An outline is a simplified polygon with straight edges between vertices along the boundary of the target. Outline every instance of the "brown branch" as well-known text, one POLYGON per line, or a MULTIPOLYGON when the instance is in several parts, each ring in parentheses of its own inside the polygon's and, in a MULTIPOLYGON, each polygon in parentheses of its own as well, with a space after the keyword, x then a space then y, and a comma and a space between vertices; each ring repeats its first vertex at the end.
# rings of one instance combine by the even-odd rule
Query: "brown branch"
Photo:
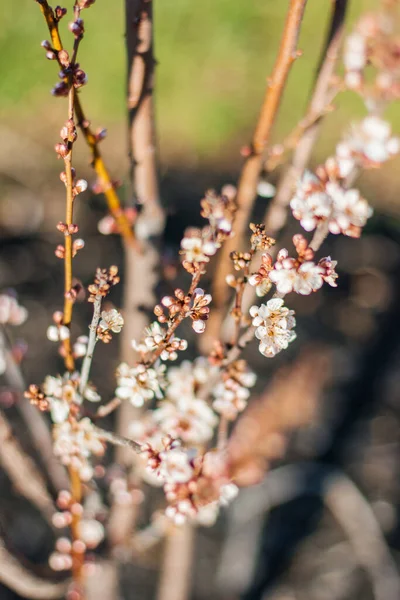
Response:
POLYGON ((56 491, 68 488, 68 478, 64 468, 56 458, 53 453, 53 445, 50 431, 42 413, 25 400, 23 394, 26 389, 26 385, 21 372, 20 367, 16 362, 7 342, 6 336, 4 331, 0 331, 0 348, 5 358, 6 364, 5 377, 7 382, 11 389, 17 392, 18 396, 18 401, 16 406, 28 430, 35 449, 42 461, 50 480, 56 491))
MULTIPOLYGON (((255 197, 263 162, 263 154, 269 141, 272 128, 276 118, 287 79, 292 65, 299 54, 297 50, 297 43, 304 11, 307 0, 291 0, 289 7, 277 57, 272 74, 268 81, 267 89, 252 141, 249 155, 243 166, 238 186, 237 199, 238 210, 236 216, 234 228, 235 236, 224 247, 219 258, 214 281, 213 299, 215 307, 213 319, 222 322, 222 315, 227 299, 227 288, 225 282, 226 276, 229 271, 229 257, 231 252, 240 247, 242 238, 248 224, 255 197)), ((214 332, 217 327, 213 327, 214 332)))
POLYGON ((63 582, 57 583, 45 580, 37 577, 23 566, 20 563, 6 548, 3 541, 0 539, 0 581, 20 596, 32 600, 57 600, 63 596, 67 590, 67 583, 63 582))
MULTIPOLYGON (((296 182, 301 176, 310 160, 312 151, 320 131, 322 119, 336 92, 336 84, 332 85, 332 81, 336 67, 343 38, 347 4, 347 0, 336 0, 333 6, 327 37, 322 54, 315 84, 303 123, 310 123, 309 127, 304 127, 303 131, 299 130, 300 136, 296 141, 295 147, 290 164, 281 178, 274 197, 267 209, 264 218, 267 233, 275 238, 279 237, 279 233, 285 225, 288 213, 288 207, 296 182)), ((248 286, 245 292, 244 305, 245 313, 254 302, 255 296, 254 288, 248 286)), ((321 245, 324 238, 317 242, 321 245)))
MULTIPOLYGON (((264 219, 267 232, 275 238, 286 222, 287 209, 296 181, 302 174, 308 163, 320 129, 321 119, 318 119, 312 126, 307 128, 299 139, 294 152, 291 163, 280 182, 274 198, 267 210, 264 219)), ((331 101, 332 97, 332 80, 336 67, 343 36, 347 4, 347 0, 338 0, 334 3, 327 37, 327 41, 324 46, 317 77, 305 119, 312 119, 312 116, 322 114, 331 101)))
MULTIPOLYGON (((90 122, 86 117, 78 94, 75 94, 75 107, 78 126, 79 126, 92 153, 92 165, 97 175, 107 202, 108 208, 110 212, 113 216, 119 228, 121 234, 126 243, 131 244, 135 241, 132 229, 121 206, 119 198, 115 191, 112 180, 100 153, 99 146, 95 135, 90 127, 90 122)), ((37 0, 48 27, 51 38, 52 46, 57 53, 63 49, 63 46, 53 11, 46 0, 37 0)))
POLYGON ((194 548, 194 538, 195 528, 187 522, 184 526, 173 527, 166 539, 164 553, 164 557, 157 596, 157 600, 188 600, 190 593, 191 574, 194 548))
MULTIPOLYGON (((63 324, 70 329, 72 318, 73 305, 72 288, 72 263, 73 253, 72 234, 67 230, 73 223, 73 209, 74 197, 73 186, 72 163, 72 158, 73 140, 68 143, 69 152, 64 159, 66 178, 66 209, 65 224, 67 228, 65 235, 64 266, 64 299, 63 324)), ((73 355, 70 336, 64 342, 64 360, 66 369, 71 372, 74 370, 75 363, 73 355)), ((74 107, 75 89, 71 78, 68 96, 68 119, 71 124, 74 120, 74 107)))
POLYGON ((56 510, 52 499, 46 487, 45 482, 33 461, 24 451, 16 438, 13 434, 11 428, 4 415, 0 413, 0 465, 7 473, 13 485, 18 491, 41 511, 49 523, 51 520, 52 516, 56 510))

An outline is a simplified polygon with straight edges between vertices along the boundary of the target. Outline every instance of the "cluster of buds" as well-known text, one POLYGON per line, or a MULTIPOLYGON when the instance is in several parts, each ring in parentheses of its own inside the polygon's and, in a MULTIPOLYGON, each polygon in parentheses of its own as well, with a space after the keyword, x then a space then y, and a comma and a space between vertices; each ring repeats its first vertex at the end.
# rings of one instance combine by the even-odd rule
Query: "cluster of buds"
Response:
POLYGON ((54 325, 50 325, 47 330, 47 337, 50 341, 55 342, 61 342, 69 339, 70 335, 70 329, 63 324, 63 313, 60 311, 55 311, 53 314, 53 319, 54 325))
POLYGON ((118 267, 112 265, 108 270, 99 268, 96 271, 95 279, 93 284, 88 287, 89 295, 88 302, 95 302, 96 297, 100 296, 104 298, 107 296, 111 288, 119 283, 120 279, 118 275, 118 267))
POLYGON ((258 251, 264 251, 269 249, 276 244, 276 240, 266 235, 265 228, 265 224, 258 224, 250 223, 249 226, 252 232, 251 239, 250 237, 251 248, 253 252, 258 251))
POLYGON ((273 260, 271 255, 267 253, 264 253, 261 258, 261 263, 259 268, 257 272, 253 273, 248 279, 248 283, 255 288, 256 294, 258 297, 262 297, 268 293, 272 286, 272 283, 269 277, 269 273, 270 273, 273 267, 273 260))
POLYGON ((302 295, 308 295, 322 287, 324 281, 333 287, 336 287, 337 272, 335 272, 336 262, 327 257, 322 259, 317 263, 313 263, 314 251, 308 245, 307 240, 300 234, 293 236, 293 241, 297 254, 296 258, 289 257, 286 249, 280 250, 273 268, 269 273, 269 278, 276 286, 278 294, 283 296, 293 291, 302 295))
MULTIPOLYGON (((160 304, 155 306, 154 311, 157 318, 160 323, 172 323, 178 314, 184 317, 189 317, 192 321, 192 326, 196 333, 202 333, 205 329, 205 323, 208 319, 210 310, 209 305, 212 299, 211 294, 206 294, 202 288, 196 288, 192 295, 188 295, 182 290, 178 288, 174 292, 174 296, 167 296, 163 297, 160 304), (165 315, 164 309, 168 310, 168 316, 165 315)), ((153 349, 162 341, 160 337, 163 330, 156 331, 158 339, 154 338, 155 344, 153 349)))
POLYGON ((66 421, 70 416, 77 417, 79 413, 82 402, 85 399, 91 402, 99 402, 101 398, 91 384, 86 386, 83 396, 79 393, 79 387, 80 377, 78 372, 71 373, 67 372, 62 376, 47 376, 42 386, 30 385, 28 389, 25 393, 25 397, 33 404, 43 411, 49 411, 53 422, 58 424, 66 421))
POLYGON ((255 385, 256 381, 256 375, 249 368, 245 360, 237 360, 226 367, 222 374, 222 381, 218 383, 213 391, 214 398, 213 405, 214 410, 229 420, 235 420, 238 414, 246 408, 248 399, 250 395, 249 389, 255 385))
POLYGON ((400 99, 400 66, 399 49, 400 39, 396 30, 399 20, 398 9, 393 2, 391 7, 387 5, 387 10, 363 15, 356 25, 351 35, 347 38, 344 51, 345 83, 351 89, 359 91, 366 101, 369 108, 378 106, 380 102, 400 99), (372 79, 370 71, 374 74, 372 79))
POLYGON ((218 195, 213 189, 206 192, 205 196, 201 201, 201 216, 208 220, 211 228, 213 238, 218 245, 232 235, 232 227, 233 221, 237 208, 235 201, 236 193, 236 188, 231 185, 225 185, 221 191, 221 195, 218 195))
MULTIPOLYGON (((97 227, 99 232, 104 235, 118 234, 120 231, 115 215, 108 214, 101 219, 98 223, 97 227)), ((121 213, 126 219, 131 227, 135 223, 137 215, 137 209, 130 207, 123 209, 121 209, 121 213)), ((97 194, 104 193, 104 188, 101 183, 97 183, 92 187, 92 191, 97 194)), ((117 182, 113 182, 113 188, 119 183, 117 182)))
POLYGON ((62 50, 56 53, 61 66, 59 74, 60 81, 55 84, 51 91, 52 95, 59 97, 64 97, 68 96, 70 88, 69 80, 71 84, 76 89, 78 89, 86 84, 88 80, 86 72, 80 67, 79 63, 71 64, 67 50, 62 50))
POLYGON ((138 344, 134 339, 132 342, 132 347, 141 354, 143 360, 145 360, 147 353, 155 351, 162 346, 162 350, 160 354, 160 360, 170 360, 175 361, 178 357, 178 351, 182 351, 186 350, 188 345, 186 340, 179 338, 173 334, 168 334, 167 330, 163 329, 158 322, 153 322, 145 331, 142 341, 138 344))
POLYGON ((65 490, 61 490, 58 495, 56 503, 59 510, 53 516, 53 526, 61 529, 71 525, 74 519, 79 519, 77 529, 78 537, 73 541, 66 537, 59 537, 56 542, 55 547, 55 551, 49 556, 49 564, 52 569, 56 571, 68 570, 72 568, 74 557, 78 555, 83 556, 88 549, 93 550, 101 543, 105 536, 104 526, 95 518, 86 518, 85 509, 80 503, 75 501, 69 491, 65 490))
POLYGON ((98 325, 96 333, 98 338, 105 343, 109 343, 112 338, 112 333, 120 333, 124 324, 124 320, 122 316, 117 309, 112 309, 108 311, 103 311, 101 314, 101 318, 98 325))
POLYGON ((326 223, 330 232, 334 234, 342 234, 353 237, 359 237, 362 229, 372 214, 372 209, 357 189, 346 189, 337 160, 330 157, 325 164, 318 167, 315 174, 306 171, 298 184, 296 192, 290 203, 295 218, 299 220, 303 228, 307 231, 313 231, 319 224, 326 223))

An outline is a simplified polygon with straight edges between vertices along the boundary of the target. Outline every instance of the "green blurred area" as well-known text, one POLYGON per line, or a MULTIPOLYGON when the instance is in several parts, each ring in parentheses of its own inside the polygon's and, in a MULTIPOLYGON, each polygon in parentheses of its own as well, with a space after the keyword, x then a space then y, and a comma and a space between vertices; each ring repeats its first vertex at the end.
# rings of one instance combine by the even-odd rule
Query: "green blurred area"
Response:
MULTIPOLYGON (((156 55, 159 62, 157 73, 157 119, 162 156, 179 155, 188 159, 193 156, 205 163, 237 155, 240 146, 247 141, 256 119, 264 91, 266 79, 272 68, 288 4, 288 0, 207 0, 195 3, 187 0, 155 1, 156 55)), ((53 99, 48 92, 57 80, 57 65, 46 60, 40 41, 49 37, 38 5, 32 0, 15 0, 11 3, 0 2, 0 123, 22 125, 28 132, 46 128, 46 121, 58 120, 59 106, 63 99, 53 99)), ((89 75, 89 84, 82 91, 84 105, 93 123, 110 127, 124 124, 125 103, 124 2, 98 0, 93 7, 85 11, 86 35, 80 49, 80 63, 89 75)), ((305 52, 293 67, 274 137, 280 137, 296 123, 304 111, 332 5, 331 0, 308 0, 299 46, 305 52)), ((339 121, 344 124, 350 115, 360 114, 364 109, 355 95, 346 93, 339 101, 339 109, 325 127, 325 144, 335 137, 339 121)), ((377 5, 373 0, 353 0, 350 4, 348 26, 363 11, 377 5)), ((67 31, 68 14, 60 25, 67 49, 71 42, 71 34, 67 31)))

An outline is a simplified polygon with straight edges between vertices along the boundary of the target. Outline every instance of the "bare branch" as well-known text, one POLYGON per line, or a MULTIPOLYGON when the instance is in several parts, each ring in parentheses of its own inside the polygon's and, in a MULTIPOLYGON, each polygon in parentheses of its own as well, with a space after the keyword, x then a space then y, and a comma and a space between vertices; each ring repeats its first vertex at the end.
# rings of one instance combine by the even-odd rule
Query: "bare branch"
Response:
POLYGON ((16 593, 21 596, 30 600, 57 600, 64 596, 67 589, 67 582, 55 583, 37 577, 20 564, 15 557, 11 555, 5 547, 4 542, 0 539, 0 581, 16 593))
POLYGON ((0 465, 7 473, 16 489, 26 498, 34 504, 43 514, 48 521, 51 522, 51 518, 56 509, 46 487, 46 484, 31 458, 26 454, 18 442, 11 429, 4 415, 0 412, 0 465))

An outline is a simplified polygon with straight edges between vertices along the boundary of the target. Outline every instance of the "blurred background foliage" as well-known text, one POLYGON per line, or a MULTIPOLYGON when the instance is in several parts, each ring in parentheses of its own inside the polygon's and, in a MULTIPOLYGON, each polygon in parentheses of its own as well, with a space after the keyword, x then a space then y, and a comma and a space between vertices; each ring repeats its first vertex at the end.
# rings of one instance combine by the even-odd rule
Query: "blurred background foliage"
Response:
MULTIPOLYGON (((266 79, 271 70, 283 25, 287 2, 272 0, 210 0, 194 3, 183 0, 156 3, 155 10, 157 73, 157 119, 160 136, 161 155, 167 160, 173 155, 187 161, 206 163, 231 160, 237 156, 239 147, 250 137, 265 88, 266 79)), ((59 109, 63 110, 63 100, 54 101, 48 93, 57 78, 55 64, 46 64, 40 42, 48 36, 38 5, 32 0, 16 0, 11 3, 0 3, 0 30, 0 119, 2 123, 18 123, 29 131, 38 131, 59 122, 59 109)), ((80 50, 80 63, 89 75, 89 84, 82 92, 91 120, 110 128, 120 125, 125 119, 124 90, 125 86, 124 25, 123 2, 96 2, 95 7, 85 13, 86 36, 80 50)), ((276 140, 293 127, 304 111, 331 7, 331 0, 317 0, 307 6, 299 47, 304 51, 304 56, 294 64, 275 135, 276 140)), ((325 145, 329 144, 338 128, 351 115, 361 114, 363 109, 355 94, 346 94, 337 113, 326 126, 325 145)), ((349 27, 360 13, 376 5, 375 0, 354 0, 350 4, 349 27)), ((66 42, 70 42, 67 30, 68 14, 61 27, 66 42)), ((114 148, 118 155, 122 148, 114 148)))

